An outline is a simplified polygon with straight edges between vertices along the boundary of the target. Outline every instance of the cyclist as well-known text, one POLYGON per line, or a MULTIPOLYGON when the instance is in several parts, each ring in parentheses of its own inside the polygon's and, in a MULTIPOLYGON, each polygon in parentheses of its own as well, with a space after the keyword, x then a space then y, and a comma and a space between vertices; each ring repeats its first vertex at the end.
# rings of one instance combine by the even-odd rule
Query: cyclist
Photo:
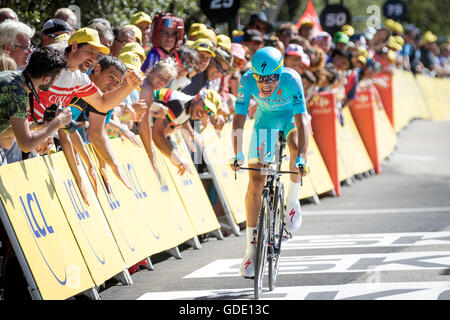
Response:
MULTIPOLYGON (((264 47, 256 52, 251 61, 251 69, 244 74, 240 80, 235 107, 235 115, 233 119, 233 143, 235 156, 232 160, 231 168, 237 172, 246 159, 242 150, 242 130, 245 123, 251 96, 255 99, 257 103, 253 132, 251 137, 249 153, 249 167, 261 168, 259 161, 259 147, 265 142, 265 151, 263 156, 265 161, 273 161, 276 152, 275 147, 278 140, 278 132, 283 130, 289 148, 290 156, 290 170, 299 172, 299 168, 306 166, 306 154, 309 136, 306 129, 308 122, 304 94, 301 79, 297 72, 289 68, 283 66, 283 55, 278 49, 271 47, 264 47)), ((245 200, 246 209, 247 249, 240 268, 240 274, 245 277, 254 277, 254 268, 256 249, 255 241, 256 237, 256 227, 261 204, 261 196, 265 182, 265 176, 256 171, 249 171, 249 183, 245 200)), ((290 233, 298 230, 301 225, 302 219, 298 197, 301 175, 291 173, 286 200, 286 228, 290 233)))

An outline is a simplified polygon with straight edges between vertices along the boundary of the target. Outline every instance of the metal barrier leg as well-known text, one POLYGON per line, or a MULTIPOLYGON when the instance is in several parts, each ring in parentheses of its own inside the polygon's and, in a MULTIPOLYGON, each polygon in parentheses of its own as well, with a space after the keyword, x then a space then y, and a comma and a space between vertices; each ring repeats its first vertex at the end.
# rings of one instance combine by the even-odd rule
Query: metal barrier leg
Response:
POLYGON ((178 248, 179 247, 175 247, 173 248, 172 248, 168 250, 166 250, 166 254, 167 253, 177 259, 182 259, 182 257, 178 248))
POLYGON ((89 299, 94 300, 101 300, 97 289, 98 288, 94 287, 90 289, 83 292, 82 294, 88 297, 89 299))
POLYGON ((150 271, 153 271, 154 269, 154 268, 150 259, 150 257, 148 257, 145 259, 147 263, 146 264, 146 269, 150 271))
POLYGON ((197 236, 194 237, 186 241, 186 243, 195 249, 201 249, 201 244, 197 236))
POLYGON ((129 272, 128 269, 126 269, 121 272, 122 273, 117 274, 114 278, 118 280, 122 285, 132 285, 133 283, 133 281, 129 272))

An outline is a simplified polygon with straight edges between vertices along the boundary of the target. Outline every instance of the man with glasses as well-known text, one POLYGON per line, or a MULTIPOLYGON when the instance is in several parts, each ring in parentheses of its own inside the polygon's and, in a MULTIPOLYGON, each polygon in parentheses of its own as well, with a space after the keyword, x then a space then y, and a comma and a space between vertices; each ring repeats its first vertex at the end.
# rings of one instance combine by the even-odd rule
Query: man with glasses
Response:
POLYGON ((131 28, 123 27, 118 27, 113 30, 114 35, 114 39, 110 48, 110 54, 113 56, 117 57, 120 53, 121 49, 127 44, 132 42, 136 42, 136 37, 134 32, 131 28))
MULTIPOLYGON (((233 122, 233 143, 235 156, 231 161, 231 168, 237 172, 245 160, 242 143, 243 139, 242 130, 245 123, 251 96, 257 101, 257 108, 254 127, 249 150, 249 167, 262 168, 258 160, 261 156, 267 161, 273 161, 276 151, 275 146, 278 140, 278 132, 283 131, 289 148, 290 156, 290 162, 289 166, 291 171, 299 172, 299 168, 306 165, 306 153, 308 144, 307 121, 307 114, 304 94, 300 76, 293 69, 283 67, 283 56, 280 51, 272 47, 266 47, 256 52, 251 62, 252 68, 242 76, 239 86, 233 122), (265 142, 265 153, 259 156, 259 147, 265 142)), ((247 248, 239 273, 244 277, 254 277, 254 268, 256 248, 255 239, 257 230, 256 226, 261 204, 261 196, 265 182, 265 176, 253 171, 249 171, 250 178, 245 200, 246 204, 247 248)), ((300 186, 301 176, 296 174, 291 174, 286 200, 286 228, 288 232, 294 232, 300 228, 302 220, 298 195, 300 186)))
POLYGON ((0 53, 4 52, 8 55, 14 59, 17 65, 18 69, 22 70, 26 67, 28 63, 28 59, 33 50, 33 48, 31 44, 31 40, 34 35, 34 31, 30 27, 23 23, 18 21, 11 20, 7 20, 0 25, 0 53))

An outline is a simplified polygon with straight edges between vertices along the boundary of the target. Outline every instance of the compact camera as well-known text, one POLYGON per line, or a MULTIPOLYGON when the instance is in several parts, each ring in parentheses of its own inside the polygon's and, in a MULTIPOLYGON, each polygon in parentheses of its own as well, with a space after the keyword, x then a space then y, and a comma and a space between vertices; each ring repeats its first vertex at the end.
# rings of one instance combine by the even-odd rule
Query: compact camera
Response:
MULTIPOLYGON (((63 108, 58 106, 57 104, 53 104, 50 106, 45 110, 43 118, 44 118, 44 121, 50 121, 54 119, 57 113, 58 112, 63 110, 63 108)), ((76 121, 72 120, 71 119, 71 123, 67 124, 63 129, 67 132, 69 133, 73 133, 78 129, 78 125, 76 121)))

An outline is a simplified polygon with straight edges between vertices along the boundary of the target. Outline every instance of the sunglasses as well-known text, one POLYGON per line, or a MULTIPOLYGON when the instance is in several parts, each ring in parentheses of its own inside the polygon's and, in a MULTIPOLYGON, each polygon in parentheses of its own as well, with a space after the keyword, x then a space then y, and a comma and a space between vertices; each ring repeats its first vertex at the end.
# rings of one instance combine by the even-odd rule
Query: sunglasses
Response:
POLYGON ((298 35, 298 33, 293 31, 283 31, 282 34, 288 36, 294 36, 298 35))
POLYGON ((275 82, 279 80, 279 75, 277 74, 266 75, 264 76, 253 73, 253 76, 256 81, 260 83, 264 83, 269 84, 275 82))
POLYGON ((227 75, 227 74, 229 70, 225 70, 222 66, 217 59, 214 59, 216 66, 220 73, 221 71, 222 75, 225 75, 223 76, 227 75))
POLYGON ((194 70, 194 67, 190 66, 188 62, 181 60, 180 61, 180 65, 184 67, 184 68, 188 70, 189 74, 190 73, 194 70))

